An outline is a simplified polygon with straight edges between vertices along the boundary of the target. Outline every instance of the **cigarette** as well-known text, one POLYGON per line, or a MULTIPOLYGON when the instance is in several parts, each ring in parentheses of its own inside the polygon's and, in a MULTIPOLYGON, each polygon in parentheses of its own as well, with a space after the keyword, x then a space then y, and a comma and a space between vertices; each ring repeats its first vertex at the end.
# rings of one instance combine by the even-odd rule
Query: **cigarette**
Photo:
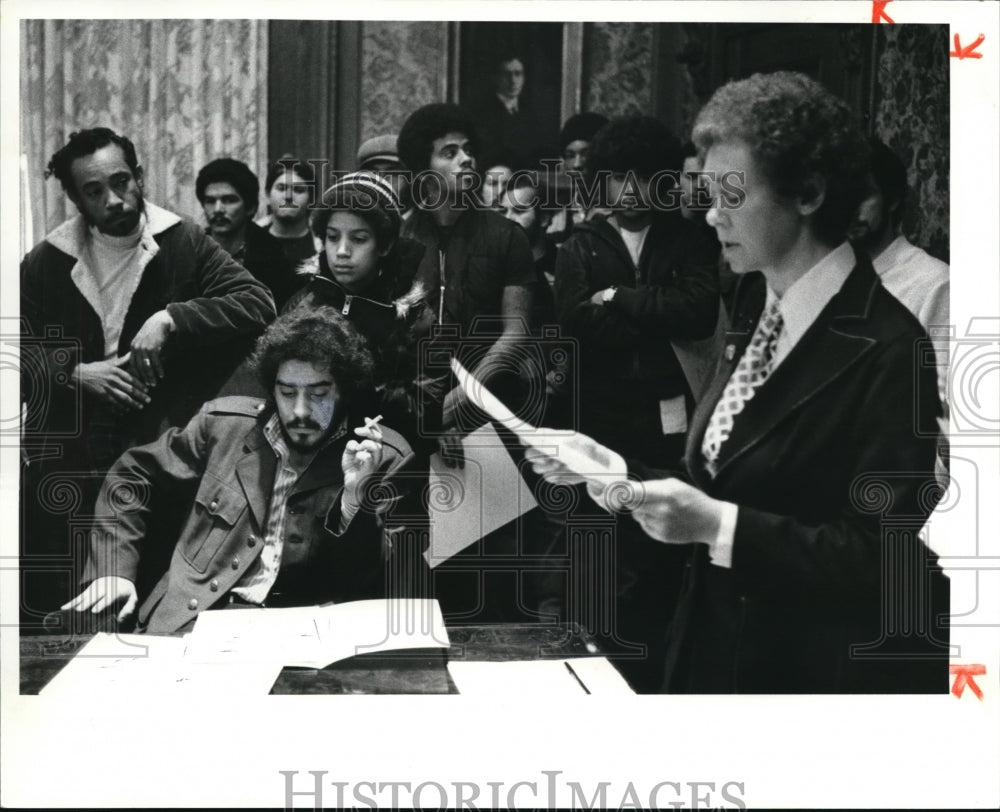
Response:
POLYGON ((383 419, 383 415, 380 414, 373 418, 364 417, 365 424, 364 428, 369 429, 373 428, 383 419))

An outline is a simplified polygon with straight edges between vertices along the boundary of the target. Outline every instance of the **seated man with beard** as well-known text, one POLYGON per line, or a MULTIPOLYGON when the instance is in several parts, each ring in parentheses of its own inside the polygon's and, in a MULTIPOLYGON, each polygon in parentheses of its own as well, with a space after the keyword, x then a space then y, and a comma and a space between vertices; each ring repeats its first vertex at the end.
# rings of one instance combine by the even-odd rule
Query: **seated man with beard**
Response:
MULTIPOLYGON (((62 608, 96 613, 121 605, 116 617, 122 622, 135 613, 139 598, 136 583, 147 537, 168 516, 162 515, 165 496, 175 505, 178 492, 191 493, 188 511, 166 572, 137 610, 138 631, 167 634, 188 629, 202 610, 231 606, 285 606, 386 597, 398 553, 384 527, 388 504, 372 495, 391 492, 390 480, 400 475, 414 456, 402 436, 366 416, 365 404, 374 362, 361 336, 330 307, 290 312, 273 323, 257 343, 254 364, 270 395, 266 401, 242 396, 210 401, 184 429, 171 429, 153 443, 127 451, 110 470, 98 498, 83 592, 62 608), (136 497, 123 504, 123 489, 136 497)), ((413 572, 420 561, 415 559, 404 571, 413 572)))

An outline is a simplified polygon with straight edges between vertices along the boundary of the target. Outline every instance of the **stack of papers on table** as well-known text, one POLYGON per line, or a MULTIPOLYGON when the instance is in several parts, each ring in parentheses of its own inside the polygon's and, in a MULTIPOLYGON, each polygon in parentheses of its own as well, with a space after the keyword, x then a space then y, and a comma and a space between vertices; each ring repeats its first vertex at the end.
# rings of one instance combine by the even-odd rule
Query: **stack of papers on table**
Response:
POLYGON ((101 633, 94 636, 39 693, 44 696, 69 699, 77 703, 82 695, 94 698, 102 696, 158 696, 169 693, 185 692, 242 697, 267 695, 282 668, 280 663, 247 663, 211 664, 194 662, 184 657, 189 636, 179 637, 101 633))
POLYGON ((448 648, 450 644, 438 603, 434 600, 369 600, 320 606, 273 609, 210 610, 200 614, 188 641, 186 659, 196 662, 274 662, 289 666, 323 668, 333 663, 356 655, 411 648, 448 648))
POLYGON ((448 648, 450 644, 437 600, 369 600, 339 604, 281 609, 248 609, 210 610, 200 614, 191 633, 182 637, 124 634, 99 634, 94 636, 39 693, 49 696, 80 696, 80 691, 120 694, 185 690, 230 695, 267 695, 284 665, 320 668, 356 655, 413 648, 448 648))

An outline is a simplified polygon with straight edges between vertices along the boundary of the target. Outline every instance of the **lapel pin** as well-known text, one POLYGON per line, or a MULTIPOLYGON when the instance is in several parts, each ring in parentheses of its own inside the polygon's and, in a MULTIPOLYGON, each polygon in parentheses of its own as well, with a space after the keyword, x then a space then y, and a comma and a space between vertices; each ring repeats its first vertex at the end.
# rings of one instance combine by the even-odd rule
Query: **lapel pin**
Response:
POLYGON ((725 348, 724 352, 724 356, 726 360, 731 362, 735 356, 735 352, 736 348, 734 344, 728 344, 725 348))

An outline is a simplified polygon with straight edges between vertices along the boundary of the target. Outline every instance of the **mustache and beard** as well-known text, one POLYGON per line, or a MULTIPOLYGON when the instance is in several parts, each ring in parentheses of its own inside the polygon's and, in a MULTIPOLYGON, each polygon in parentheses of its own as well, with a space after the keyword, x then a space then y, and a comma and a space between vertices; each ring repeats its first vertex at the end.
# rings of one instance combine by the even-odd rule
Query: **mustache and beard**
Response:
MULTIPOLYGON (((291 448, 301 451, 308 451, 317 447, 327 433, 319 423, 311 418, 296 418, 286 423, 282 424, 286 441, 291 448), (303 443, 296 440, 296 435, 302 431, 308 431, 312 433, 321 433, 318 439, 303 443)), ((334 424, 332 418, 327 430, 334 424)))
POLYGON ((89 214, 84 206, 77 206, 86 223, 90 227, 97 228, 109 234, 116 236, 124 236, 133 232, 146 210, 144 198, 140 186, 136 198, 135 210, 111 214, 106 219, 103 227, 89 214))
POLYGON ((289 430, 304 430, 319 431, 323 429, 317 422, 307 418, 291 420, 285 427, 289 430))

